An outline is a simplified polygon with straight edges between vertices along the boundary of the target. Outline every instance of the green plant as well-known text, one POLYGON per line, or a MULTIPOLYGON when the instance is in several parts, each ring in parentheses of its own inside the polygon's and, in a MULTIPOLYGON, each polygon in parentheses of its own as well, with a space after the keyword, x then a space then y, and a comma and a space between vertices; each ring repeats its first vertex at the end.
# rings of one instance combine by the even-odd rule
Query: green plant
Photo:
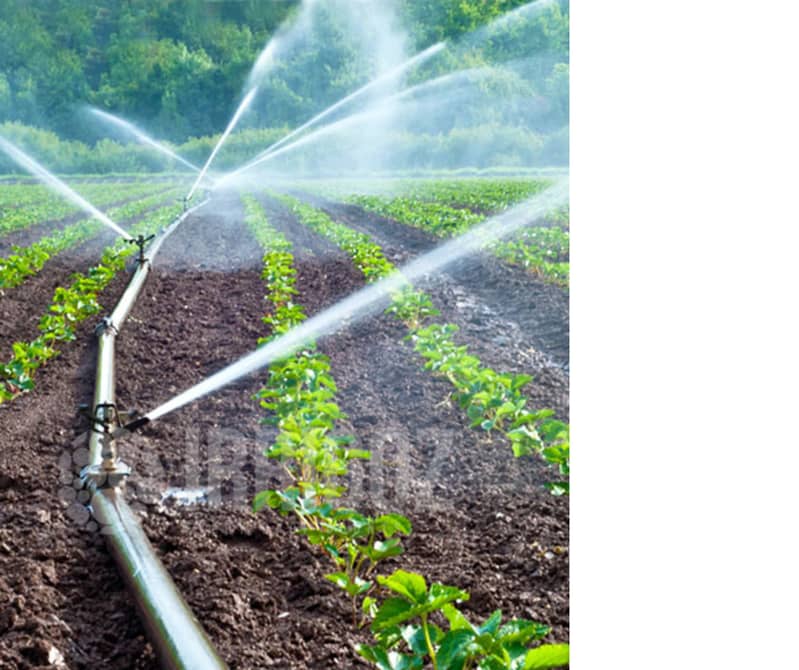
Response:
POLYGON ((392 297, 392 304, 387 308, 386 312, 393 315, 408 326, 412 330, 418 329, 424 321, 433 316, 437 316, 441 313, 434 307, 430 296, 420 290, 416 290, 411 287, 407 287, 392 297))
POLYGON ((502 613, 498 609, 480 626, 472 625, 455 604, 469 599, 469 593, 455 587, 434 583, 428 586, 422 575, 397 569, 391 576, 377 578, 379 584, 392 594, 381 603, 370 603, 373 615, 371 627, 377 644, 358 646, 359 654, 382 670, 419 670, 429 662, 434 670, 529 670, 561 667, 569 663, 568 644, 542 645, 530 648, 530 643, 539 641, 550 632, 549 627, 533 621, 514 619, 502 624, 502 613), (448 624, 446 628, 436 625, 435 620, 448 624))
MULTIPOLYGON (((101 309, 97 297, 119 271, 124 269, 126 259, 136 250, 124 240, 119 240, 113 246, 106 248, 100 262, 85 274, 75 273, 69 287, 57 287, 47 313, 41 317, 38 327, 42 334, 28 344, 17 342, 12 345, 13 353, 11 360, 0 368, 0 402, 11 400, 19 394, 33 389, 33 374, 43 363, 59 354, 54 343, 75 340, 77 324, 101 309)), ((180 206, 172 205, 156 211, 131 229, 131 235, 149 234, 158 230, 171 221, 180 211, 180 206)))
MULTIPOLYGON (((544 409, 535 411, 527 410, 527 400, 520 390, 533 379, 528 375, 500 374, 482 364, 479 358, 469 354, 466 347, 456 345, 452 338, 459 328, 453 324, 433 324, 423 328, 424 321, 438 313, 429 296, 407 284, 393 296, 388 311, 407 325, 416 350, 426 359, 425 368, 448 379, 456 389, 455 398, 471 422, 471 426, 489 432, 497 430, 506 436, 516 457, 536 453, 555 466, 564 478, 569 475, 569 429, 565 423, 552 419, 553 411, 544 409)), ((350 255, 368 279, 383 277, 397 271, 383 256, 379 246, 368 237, 331 220, 327 215, 289 196, 275 196, 295 213, 300 221, 334 242, 350 255), (377 260, 364 268, 362 260, 365 256, 377 260)), ((569 493, 568 481, 564 479, 547 485, 554 494, 569 493)))
POLYGON ((356 626, 358 622, 358 600, 362 599, 368 609, 372 601, 368 595, 375 586, 372 577, 379 563, 387 559, 404 553, 399 535, 409 535, 412 529, 410 521, 404 516, 394 513, 371 517, 346 508, 337 508, 324 498, 340 494, 339 489, 329 495, 320 495, 320 491, 307 491, 303 494, 298 486, 281 491, 271 490, 257 494, 253 504, 255 512, 267 505, 282 515, 294 514, 303 526, 297 531, 326 555, 338 570, 324 576, 348 595, 351 603, 352 625, 356 626))
MULTIPOLYGON (((280 462, 290 480, 290 485, 282 490, 261 491, 254 497, 253 508, 256 512, 267 506, 283 515, 294 514, 301 526, 299 532, 330 559, 337 570, 325 576, 350 596, 354 626, 357 622, 358 600, 366 597, 374 585, 371 577, 379 562, 402 553, 399 536, 411 533, 410 520, 398 514, 386 514, 373 518, 345 508, 335 508, 331 501, 343 494, 345 488, 337 480, 348 473, 348 462, 354 459, 369 459, 370 451, 348 448, 353 438, 333 435, 336 422, 345 416, 335 401, 336 386, 330 371, 329 359, 310 346, 270 366, 267 382, 257 395, 262 407, 270 413, 262 421, 278 426, 279 432, 274 442, 264 451, 265 455, 280 462)), ((288 241, 267 223, 262 209, 254 198, 246 197, 244 201, 248 226, 265 249, 263 277, 267 284, 267 298, 271 304, 271 313, 263 320, 273 328, 271 338, 290 329, 305 319, 304 310, 292 302, 296 275, 288 241)))

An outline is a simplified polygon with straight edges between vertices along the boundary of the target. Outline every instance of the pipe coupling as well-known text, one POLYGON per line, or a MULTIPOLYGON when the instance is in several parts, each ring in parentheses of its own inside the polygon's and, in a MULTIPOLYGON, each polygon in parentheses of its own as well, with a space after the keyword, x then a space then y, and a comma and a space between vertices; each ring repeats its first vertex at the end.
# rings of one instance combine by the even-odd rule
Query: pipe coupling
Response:
POLYGON ((131 472, 131 467, 118 459, 109 464, 105 462, 99 464, 86 466, 81 472, 81 477, 84 487, 89 488, 94 490, 104 488, 117 488, 122 486, 131 472))
POLYGON ((117 328, 114 324, 110 317, 106 316, 95 326, 94 332, 95 336, 99 337, 103 335, 109 329, 116 337, 119 333, 117 328))

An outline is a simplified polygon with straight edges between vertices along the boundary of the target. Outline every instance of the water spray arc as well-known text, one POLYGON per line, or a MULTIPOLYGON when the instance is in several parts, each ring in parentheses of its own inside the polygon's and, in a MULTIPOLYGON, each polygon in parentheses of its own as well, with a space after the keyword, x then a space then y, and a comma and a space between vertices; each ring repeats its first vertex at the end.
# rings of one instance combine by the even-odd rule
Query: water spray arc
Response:
POLYGON ((247 355, 201 382, 184 391, 143 416, 117 430, 116 436, 121 436, 227 385, 286 356, 320 337, 336 332, 344 326, 366 317, 378 309, 386 298, 414 280, 442 269, 454 262, 479 250, 487 244, 505 237, 545 215, 568 201, 568 179, 563 179, 542 193, 483 223, 464 234, 441 245, 399 269, 396 273, 369 285, 321 312, 285 334, 247 355))
MULTIPOLYGON (((303 131, 315 125, 341 108, 364 95, 368 91, 380 85, 391 81, 401 76, 414 66, 424 62, 445 48, 445 42, 439 42, 372 80, 352 93, 341 99, 292 131, 259 154, 240 170, 244 171, 264 157, 272 153, 291 139, 303 131)), ((230 176, 234 175, 240 171, 235 170, 230 176)))
POLYGON ((153 148, 188 167, 196 172, 200 172, 200 168, 184 158, 163 144, 158 142, 136 127, 131 123, 117 116, 94 107, 87 107, 88 111, 102 120, 123 130, 132 135, 142 143, 153 148))
MULTIPOLYGON (((398 104, 402 104, 420 93, 428 95, 431 99, 423 101, 413 101, 418 107, 415 113, 425 110, 431 116, 441 104, 433 96, 446 89, 462 85, 465 81, 472 85, 490 76, 493 70, 490 66, 454 72, 416 85, 382 99, 376 104, 356 114, 351 114, 329 124, 312 130, 306 134, 283 146, 261 154, 260 157, 233 171, 222 176, 217 183, 217 187, 224 186, 232 182, 251 169, 292 151, 339 132, 359 127, 381 117, 395 114, 398 104)), ((462 94, 457 92, 449 92, 450 103, 462 94)))
POLYGON ((84 198, 9 141, 0 136, 0 148, 22 167, 35 176, 52 189, 72 202, 127 240, 132 240, 131 235, 84 198))
POLYGON ((233 116, 224 132, 201 170, 199 175, 185 198, 186 204, 190 201, 195 191, 205 175, 211 163, 229 135, 235 127, 245 110, 248 108, 257 92, 258 88, 256 85, 249 92, 242 101, 233 116))

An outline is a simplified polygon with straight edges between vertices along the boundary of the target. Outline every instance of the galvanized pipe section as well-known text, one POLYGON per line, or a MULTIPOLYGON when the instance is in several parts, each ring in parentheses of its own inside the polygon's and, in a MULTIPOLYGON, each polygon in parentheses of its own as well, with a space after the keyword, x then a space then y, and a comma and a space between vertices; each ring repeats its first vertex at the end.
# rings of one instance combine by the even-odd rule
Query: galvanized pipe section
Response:
POLYGON ((92 493, 90 508, 137 606, 145 628, 163 667, 169 670, 226 670, 226 666, 159 560, 130 507, 125 503, 121 488, 130 470, 117 456, 111 431, 116 420, 114 350, 116 337, 139 295, 150 272, 153 258, 163 242, 189 214, 206 204, 207 200, 185 212, 158 235, 151 245, 146 259, 139 264, 127 288, 110 317, 98 326, 98 359, 89 450, 89 464, 83 473, 86 486, 92 493))
POLYGON ((112 328, 106 327, 98 337, 98 352, 96 378, 93 407, 93 416, 97 418, 92 427, 89 442, 90 465, 100 467, 104 460, 109 465, 107 456, 111 456, 113 449, 109 436, 105 431, 106 423, 113 420, 111 413, 111 407, 115 406, 114 332, 112 328))
POLYGON ((158 560, 152 547, 132 511, 117 488, 100 488, 93 494, 91 505, 94 517, 100 525, 108 546, 133 597, 149 638, 153 644, 163 667, 172 670, 219 670, 227 668, 177 589, 169 575, 158 560))
POLYGON ((104 432, 103 422, 114 418, 108 416, 110 406, 115 406, 115 340, 141 291, 152 267, 152 261, 166 238, 184 221, 187 216, 208 203, 207 199, 185 212, 162 231, 151 243, 146 261, 138 265, 131 280, 112 313, 111 317, 105 319, 98 327, 98 358, 93 406, 93 414, 100 421, 94 423, 89 443, 89 466, 99 467, 103 461, 103 448, 108 449, 111 440, 104 432))

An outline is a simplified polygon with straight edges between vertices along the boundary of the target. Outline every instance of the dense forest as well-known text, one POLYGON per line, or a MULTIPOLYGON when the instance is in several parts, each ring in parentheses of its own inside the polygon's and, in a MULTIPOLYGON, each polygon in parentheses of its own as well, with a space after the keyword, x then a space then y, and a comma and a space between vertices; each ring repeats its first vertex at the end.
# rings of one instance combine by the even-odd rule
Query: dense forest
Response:
MULTIPOLYGON (((306 6, 318 3, 312 28, 303 41, 286 51, 260 84, 257 103, 241 124, 241 137, 232 143, 228 161, 251 153, 249 148, 281 134, 362 85, 385 68, 442 40, 459 47, 413 75, 420 80, 460 68, 496 63, 525 63, 513 76, 493 85, 549 97, 548 115, 538 115, 535 125, 528 124, 526 103, 480 118, 447 120, 446 136, 457 130, 455 142, 473 141, 482 126, 500 124, 510 153, 504 160, 519 164, 531 163, 527 154, 544 152, 547 164, 567 161, 568 87, 568 3, 556 3, 533 20, 477 42, 468 40, 475 30, 527 2, 521 0, 315 0, 131 0, 0 0, 0 132, 49 154, 47 145, 62 139, 77 158, 85 146, 103 145, 111 168, 158 169, 144 152, 126 154, 129 165, 106 138, 112 135, 82 110, 88 104, 122 115, 201 160, 207 153, 215 135, 223 130, 252 76, 253 65, 269 40, 285 26, 302 19, 306 6), (379 31, 391 23, 390 39, 379 31)), ((409 136, 404 144, 411 161, 426 155, 409 136)), ((78 159, 64 169, 98 168, 78 159)))

